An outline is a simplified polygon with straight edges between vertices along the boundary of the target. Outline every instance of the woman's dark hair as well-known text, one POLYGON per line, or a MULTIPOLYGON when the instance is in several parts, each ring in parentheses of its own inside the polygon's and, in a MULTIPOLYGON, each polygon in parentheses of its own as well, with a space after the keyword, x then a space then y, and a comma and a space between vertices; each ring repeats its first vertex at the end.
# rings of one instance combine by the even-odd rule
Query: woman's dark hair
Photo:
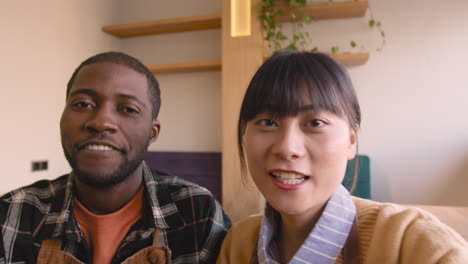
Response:
MULTIPOLYGON (((310 109, 318 111, 326 111, 347 119, 351 128, 355 130, 359 128, 361 120, 360 109, 352 83, 345 68, 325 54, 307 52, 287 51, 271 57, 260 67, 253 77, 247 89, 242 103, 238 125, 238 148, 241 164, 242 175, 246 175, 246 166, 243 143, 243 137, 248 121, 254 119, 258 114, 266 112, 276 117, 292 116, 298 114, 306 106, 310 109)), ((353 180, 353 188, 357 180, 357 164, 355 164, 355 176, 353 180)))

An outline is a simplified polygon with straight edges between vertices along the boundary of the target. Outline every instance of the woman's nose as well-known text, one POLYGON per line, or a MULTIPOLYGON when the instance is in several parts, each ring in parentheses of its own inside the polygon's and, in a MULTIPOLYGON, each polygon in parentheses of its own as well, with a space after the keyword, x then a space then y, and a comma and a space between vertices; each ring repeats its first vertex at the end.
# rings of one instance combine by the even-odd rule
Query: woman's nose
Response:
POLYGON ((273 154, 278 156, 284 159, 297 159, 302 157, 305 155, 304 136, 300 129, 301 128, 296 128, 287 128, 283 129, 279 132, 276 140, 273 145, 272 150, 273 154))

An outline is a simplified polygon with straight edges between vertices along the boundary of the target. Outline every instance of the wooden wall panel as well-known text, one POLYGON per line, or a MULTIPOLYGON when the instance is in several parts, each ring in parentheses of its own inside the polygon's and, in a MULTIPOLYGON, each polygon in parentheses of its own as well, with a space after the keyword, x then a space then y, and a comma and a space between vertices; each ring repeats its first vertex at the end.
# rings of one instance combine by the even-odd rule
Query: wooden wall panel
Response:
MULTIPOLYGON (((264 43, 262 39, 261 26, 252 8, 252 34, 247 37, 236 37, 234 38, 230 36, 230 0, 223 0, 222 27, 222 133, 222 186, 223 206, 234 222, 253 214, 261 211, 261 197, 255 186, 248 176, 248 188, 242 184, 237 148, 236 133, 238 116, 244 93, 251 78, 263 61, 264 43)), ((253 7, 259 0, 252 0, 253 7)))

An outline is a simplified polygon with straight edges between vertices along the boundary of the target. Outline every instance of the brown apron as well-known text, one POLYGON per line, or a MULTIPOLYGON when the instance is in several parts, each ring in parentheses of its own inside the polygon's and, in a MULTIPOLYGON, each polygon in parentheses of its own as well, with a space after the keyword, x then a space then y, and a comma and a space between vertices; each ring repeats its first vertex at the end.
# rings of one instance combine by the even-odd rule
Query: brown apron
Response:
MULTIPOLYGON (((346 242, 343 249, 343 255, 344 263, 347 264, 360 264, 361 262, 360 256, 359 241, 358 225, 357 220, 357 215, 355 218, 346 242)), ((258 264, 257 249, 257 247, 256 247, 250 261, 251 264, 258 264)))
MULTIPOLYGON (((146 264, 171 264, 171 250, 165 246, 159 245, 159 231, 157 228, 153 233, 153 245, 139 251, 122 262, 122 264, 135 264, 139 263, 146 264)), ((42 242, 40 251, 37 260, 37 264, 61 264, 65 263, 70 264, 85 264, 73 256, 61 251, 61 245, 62 241, 58 239, 50 239, 42 242)))

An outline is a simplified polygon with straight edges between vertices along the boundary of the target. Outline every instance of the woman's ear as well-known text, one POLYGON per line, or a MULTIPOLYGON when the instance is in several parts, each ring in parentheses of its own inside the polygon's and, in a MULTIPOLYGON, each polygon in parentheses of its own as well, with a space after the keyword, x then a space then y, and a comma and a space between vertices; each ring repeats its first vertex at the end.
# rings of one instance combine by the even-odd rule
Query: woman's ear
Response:
POLYGON ((151 133, 150 142, 153 143, 156 141, 159 135, 160 131, 160 124, 159 120, 155 119, 154 118, 152 122, 151 133))
POLYGON ((357 135, 359 128, 351 128, 350 131, 350 136, 349 140, 350 144, 348 150, 348 160, 350 160, 354 159, 357 153, 357 143, 358 145, 357 135))

